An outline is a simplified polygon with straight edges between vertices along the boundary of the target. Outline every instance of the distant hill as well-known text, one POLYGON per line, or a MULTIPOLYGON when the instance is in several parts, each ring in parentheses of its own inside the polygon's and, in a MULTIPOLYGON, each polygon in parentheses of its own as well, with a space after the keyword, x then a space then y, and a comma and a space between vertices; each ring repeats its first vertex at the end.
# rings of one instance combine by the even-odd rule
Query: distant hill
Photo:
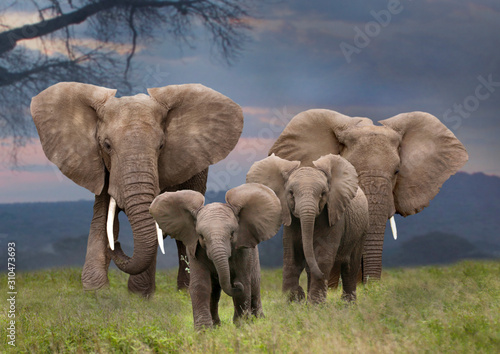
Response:
MULTIPOLYGON (((465 258, 500 257, 500 178, 479 173, 474 174, 458 173, 446 182, 441 191, 425 210, 420 213, 406 218, 396 216, 399 239, 394 241, 388 227, 384 243, 384 265, 392 266, 411 264, 439 263, 440 256, 446 263, 465 258), (439 246, 444 251, 434 257, 423 257, 419 250, 430 250, 439 246), (467 247, 472 253, 464 252, 467 247), (444 255, 451 252, 456 255, 444 255)), ((66 265, 82 266, 84 262, 88 232, 92 217, 93 201, 77 201, 75 202, 0 204, 0 242, 16 241, 17 245, 19 269, 33 269, 66 265)), ((277 236, 259 245, 262 267, 279 267, 282 263, 282 230, 277 236)), ((166 241, 166 255, 158 254, 158 268, 165 268, 177 266, 175 242, 169 238, 166 241)), ((132 231, 125 215, 120 213, 120 241, 128 254, 132 253, 132 231)), ((207 202, 224 202, 225 192, 208 192, 206 196, 207 202)))
POLYGON ((438 194, 422 212, 405 218, 396 215, 396 220, 398 231, 398 240, 394 240, 388 226, 386 230, 386 235, 384 245, 384 252, 401 247, 401 241, 406 241, 416 236, 420 236, 437 231, 447 234, 457 235, 473 244, 480 251, 500 258, 500 178, 495 176, 488 176, 482 173, 469 174, 465 173, 458 173, 446 181, 438 194))
POLYGON ((460 236, 438 232, 432 232, 421 236, 417 236, 402 242, 401 247, 396 249, 387 251, 384 255, 384 265, 391 267, 397 266, 399 267, 403 266, 408 267, 424 265, 449 264, 465 259, 485 259, 492 258, 492 255, 481 251, 473 244, 460 236))

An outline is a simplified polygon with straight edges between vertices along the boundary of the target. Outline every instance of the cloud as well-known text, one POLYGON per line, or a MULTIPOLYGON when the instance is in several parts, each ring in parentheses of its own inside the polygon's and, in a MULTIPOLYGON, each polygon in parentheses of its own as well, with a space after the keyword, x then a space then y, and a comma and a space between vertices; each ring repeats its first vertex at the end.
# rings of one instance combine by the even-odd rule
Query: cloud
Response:
MULTIPOLYGON (((60 55, 67 56, 67 52, 66 41, 62 38, 51 38, 49 39, 44 37, 43 41, 39 38, 21 41, 18 45, 34 51, 38 51, 50 56, 55 56, 60 55)), ((130 44, 126 44, 100 41, 90 38, 72 38, 69 42, 72 47, 77 48, 79 52, 86 52, 95 49, 105 49, 110 50, 120 55, 126 55, 130 53, 132 47, 130 44)), ((144 45, 136 45, 136 54, 147 48, 144 45)))
POLYGON ((254 162, 267 157, 268 152, 275 140, 276 139, 256 138, 251 138, 241 137, 233 151, 222 161, 213 166, 210 166, 207 184, 207 190, 212 191, 219 191, 234 187, 239 185, 245 183, 246 174, 254 162))
MULTIPOLYGON (((119 55, 126 55, 130 53, 132 47, 131 44, 126 44, 112 41, 104 42, 86 36, 80 33, 77 33, 70 39, 69 44, 73 47, 77 48, 79 52, 87 52, 94 49, 100 48, 112 51, 119 55)), ((37 38, 19 41, 18 46, 31 50, 41 52, 49 56, 67 56, 66 40, 62 38, 55 38, 48 36, 44 36, 43 39, 37 38)), ((38 12, 33 10, 28 10, 24 11, 8 11, 0 20, 1 24, 9 28, 15 28, 40 22, 40 18, 38 12)), ((140 43, 136 45, 136 55, 146 49, 146 45, 140 43)), ((44 11, 45 20, 55 17, 44 11)), ((85 23, 80 25, 74 25, 71 27, 78 26, 84 28, 86 25, 85 23)))
MULTIPOLYGON (((242 137, 236 148, 225 160, 210 168, 209 181, 212 187, 222 188, 233 187, 244 182, 246 173, 253 161, 263 158, 288 121, 299 112, 313 108, 332 109, 348 115, 369 117, 376 121, 404 112, 418 110, 430 112, 450 126, 443 118, 446 110, 464 102, 468 96, 473 95, 480 75, 500 82, 500 48, 498 36, 500 32, 500 3, 494 0, 420 1, 400 0, 404 11, 392 16, 389 25, 380 28, 380 33, 369 38, 369 42, 348 64, 340 48, 342 42, 353 44, 356 27, 364 31, 366 24, 375 21, 371 11, 379 12, 387 9, 388 0, 377 0, 366 2, 336 2, 324 0, 301 1, 294 0, 266 6, 258 20, 249 20, 254 27, 252 41, 247 43, 240 59, 233 66, 225 66, 210 59, 210 43, 199 42, 196 47, 180 48, 170 43, 152 46, 135 57, 139 70, 141 87, 155 87, 172 84, 201 83, 226 95, 243 107, 245 122, 242 137)), ((453 131, 469 150, 470 160, 464 169, 470 172, 483 171, 500 175, 500 148, 497 137, 500 128, 497 117, 500 110, 500 87, 493 92, 453 131)), ((50 166, 48 162, 40 162, 44 153, 39 150, 34 156, 27 158, 26 165, 50 166)), ((36 166, 30 171, 21 172, 36 174, 36 166)), ((54 185, 60 183, 55 176, 54 185)))
POLYGON ((55 165, 48 161, 44 154, 39 140, 35 138, 24 146, 19 148, 18 155, 21 159, 14 165, 9 158, 10 148, 5 148, 12 144, 12 139, 2 139, 0 143, 3 147, 0 151, 0 160, 4 162, 0 167, 0 203, 26 202, 45 201, 58 201, 87 199, 89 200, 93 198, 93 194, 81 187, 77 185, 62 174, 55 165))
POLYGON ((241 108, 244 114, 247 114, 257 116, 268 115, 272 112, 271 111, 269 108, 265 107, 256 107, 246 106, 241 108))
MULTIPOLYGON (((5 26, 11 28, 20 27, 25 25, 34 24, 40 21, 39 13, 36 11, 31 11, 27 10, 23 11, 17 10, 9 10, 2 15, 4 16, 0 16, 0 23, 5 26)), ((50 19, 52 17, 47 16, 46 19, 50 19)))

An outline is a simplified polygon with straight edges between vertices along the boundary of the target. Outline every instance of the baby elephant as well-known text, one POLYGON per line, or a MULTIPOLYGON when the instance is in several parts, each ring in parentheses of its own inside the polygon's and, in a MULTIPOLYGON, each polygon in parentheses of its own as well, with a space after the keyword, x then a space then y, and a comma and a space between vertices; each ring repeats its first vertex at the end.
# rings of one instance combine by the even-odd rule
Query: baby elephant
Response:
POLYGON ((305 266, 308 277, 308 301, 317 304, 326 300, 327 286, 325 275, 329 275, 334 264, 340 264, 343 288, 343 298, 349 301, 355 300, 357 277, 360 266, 366 232, 369 220, 367 199, 357 183, 357 174, 353 166, 346 160, 340 156, 329 154, 318 159, 309 166, 301 166, 299 161, 288 161, 273 155, 254 164, 247 175, 247 182, 256 182, 265 184, 272 188, 281 201, 284 227, 283 243, 284 249, 283 291, 289 293, 292 300, 302 300, 305 296, 303 289, 299 285, 300 275, 305 266))
POLYGON ((226 194, 226 203, 212 203, 204 206, 204 198, 202 194, 190 190, 162 193, 151 204, 150 211, 164 233, 184 243, 187 249, 191 279, 189 287, 192 303, 195 329, 219 325, 218 304, 222 288, 226 294, 233 297, 235 322, 241 317, 251 314, 257 317, 263 316, 260 294, 260 267, 257 243, 269 239, 276 234, 281 224, 281 207, 279 199, 271 189, 261 184, 249 183, 229 190, 226 194))

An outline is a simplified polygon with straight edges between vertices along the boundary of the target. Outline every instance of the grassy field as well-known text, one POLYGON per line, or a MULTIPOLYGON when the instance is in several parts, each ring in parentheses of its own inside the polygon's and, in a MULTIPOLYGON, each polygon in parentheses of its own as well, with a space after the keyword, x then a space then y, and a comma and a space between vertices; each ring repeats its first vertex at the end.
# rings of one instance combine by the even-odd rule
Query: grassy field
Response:
MULTIPOLYGON (((299 352, 322 353, 364 352, 402 353, 441 352, 466 353, 475 352, 500 353, 500 262, 465 262, 447 267, 427 267, 415 269, 387 270, 383 275, 383 281, 358 287, 358 302, 348 307, 341 301, 339 290, 330 290, 326 304, 315 306, 304 304, 288 304, 281 293, 281 270, 264 270, 262 276, 262 296, 266 318, 247 322, 237 328, 232 323, 232 301, 223 293, 220 312, 223 323, 219 328, 198 333, 194 331, 190 300, 187 293, 175 291, 174 271, 157 273, 157 290, 153 300, 146 301, 128 293, 126 289, 127 275, 117 271, 110 272, 110 288, 96 293, 83 291, 80 282, 80 269, 61 269, 17 274, 16 348, 10 348, 6 336, 2 335, 0 352, 12 351, 37 353, 80 352, 140 352, 203 352, 207 353, 236 352, 299 352)), ((1 322, 3 330, 7 327, 7 302, 3 299, 1 322)), ((6 275, 2 273, 0 280, 5 293, 6 275)))

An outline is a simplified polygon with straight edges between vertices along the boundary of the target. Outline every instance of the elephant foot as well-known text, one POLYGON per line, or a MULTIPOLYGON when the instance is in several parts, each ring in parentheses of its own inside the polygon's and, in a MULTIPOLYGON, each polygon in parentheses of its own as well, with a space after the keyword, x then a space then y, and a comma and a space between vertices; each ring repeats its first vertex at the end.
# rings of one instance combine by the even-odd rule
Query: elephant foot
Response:
POLYGON ((145 298, 150 298, 153 296, 155 289, 155 282, 154 277, 151 279, 145 272, 137 275, 130 275, 128 282, 128 288, 130 292, 141 296, 145 298))
POLYGON ((265 316, 262 308, 261 306, 259 307, 252 308, 251 312, 254 317, 259 318, 265 318, 265 316))
POLYGON ((234 314, 233 319, 233 324, 238 327, 247 322, 252 318, 251 313, 249 310, 246 311, 240 314, 234 314))
POLYGON ((203 332, 210 329, 214 328, 215 327, 211 324, 203 324, 199 325, 196 325, 195 324, 194 329, 199 332, 203 332))
POLYGON ((315 282, 312 286, 311 284, 311 289, 307 295, 307 302, 314 305, 324 303, 326 300, 327 286, 326 281, 321 281, 319 284, 315 282))
POLYGON ((313 305, 315 305, 325 303, 326 299, 325 298, 309 296, 307 302, 313 305))
POLYGON ((355 291, 351 293, 343 293, 341 298, 348 303, 354 303, 356 300, 356 291, 355 291))
POLYGON ((109 281, 108 276, 106 270, 100 270, 92 269, 89 267, 84 266, 82 273, 81 279, 82 281, 83 289, 87 291, 91 291, 98 290, 109 287, 109 281))
POLYGON ((215 326, 221 325, 220 324, 220 319, 218 323, 214 323, 211 318, 207 318, 207 319, 195 321, 194 324, 194 326, 195 330, 200 331, 202 331, 213 328, 215 324, 215 326))
POLYGON ((139 274, 135 275, 130 275, 128 282, 128 288, 131 293, 137 294, 145 298, 150 298, 153 296, 155 289, 156 260, 156 259, 156 254, 151 264, 147 270, 139 274))
POLYGON ((259 310, 252 310, 252 315, 256 318, 265 318, 265 315, 262 309, 257 309, 259 310))
POLYGON ((289 302, 301 302, 305 300, 305 293, 302 287, 300 286, 298 286, 298 288, 289 292, 289 302))

